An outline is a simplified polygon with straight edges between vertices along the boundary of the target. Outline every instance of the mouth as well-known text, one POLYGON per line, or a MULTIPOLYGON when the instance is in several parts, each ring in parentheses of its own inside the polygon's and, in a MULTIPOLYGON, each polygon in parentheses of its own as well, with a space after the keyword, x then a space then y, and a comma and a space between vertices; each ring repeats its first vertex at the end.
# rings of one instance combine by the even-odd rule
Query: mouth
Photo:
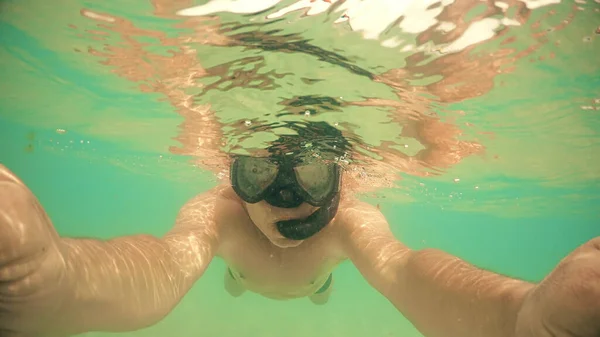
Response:
MULTIPOLYGON (((321 228, 313 221, 309 221, 310 216, 302 219, 296 219, 284 220, 276 222, 277 229, 281 235, 288 239, 293 240, 303 240, 308 238, 317 233, 321 228)), ((314 214, 320 211, 316 211, 314 214)))
POLYGON ((281 235, 290 240, 304 240, 309 238, 321 231, 331 220, 337 211, 337 209, 339 202, 339 195, 328 205, 320 208, 307 217, 299 219, 294 219, 278 221, 276 224, 277 229, 281 235))

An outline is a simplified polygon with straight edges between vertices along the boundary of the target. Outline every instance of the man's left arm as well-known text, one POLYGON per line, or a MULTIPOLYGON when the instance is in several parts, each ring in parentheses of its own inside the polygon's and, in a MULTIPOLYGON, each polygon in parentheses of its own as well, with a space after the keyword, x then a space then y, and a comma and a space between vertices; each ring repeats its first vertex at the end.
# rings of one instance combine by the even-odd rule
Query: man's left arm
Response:
POLYGON ((422 333, 428 337, 507 337, 514 336, 517 317, 524 298, 534 285, 523 281, 512 279, 477 268, 453 256, 435 249, 411 250, 396 239, 391 231, 385 218, 378 209, 368 204, 356 202, 339 213, 336 219, 341 230, 346 253, 369 283, 387 298, 422 333))

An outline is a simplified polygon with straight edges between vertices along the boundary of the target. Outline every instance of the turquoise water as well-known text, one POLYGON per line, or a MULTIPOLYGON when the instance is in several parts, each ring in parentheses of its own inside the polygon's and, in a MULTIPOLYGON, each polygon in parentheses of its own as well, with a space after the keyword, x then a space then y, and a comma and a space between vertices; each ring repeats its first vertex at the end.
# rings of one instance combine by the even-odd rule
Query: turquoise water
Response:
MULTIPOLYGON (((302 11, 291 12, 279 20, 265 17, 294 2, 285 1, 261 14, 216 13, 209 18, 176 18, 173 11, 193 5, 187 1, 142 3, 63 1, 59 3, 3 1, 0 5, 0 142, 0 161, 20 176, 40 199, 61 235, 105 238, 136 233, 162 234, 169 229, 178 210, 187 199, 215 185, 222 169, 219 153, 257 150, 298 123, 310 128, 313 122, 324 121, 342 130, 354 142, 356 166, 363 165, 377 190, 358 189, 364 199, 380 206, 398 237, 412 248, 439 247, 483 268, 533 281, 541 280, 565 254, 586 240, 600 235, 598 202, 600 133, 600 35, 595 34, 600 16, 598 3, 588 0, 584 5, 565 2, 532 10, 522 17, 509 10, 507 16, 523 21, 520 26, 495 27, 495 36, 458 52, 432 29, 417 33, 393 23, 375 39, 366 39, 372 31, 351 26, 356 12, 349 11, 350 23, 334 23, 344 12, 304 16, 302 11), (405 51, 403 47, 420 41, 430 50, 446 47, 445 53, 405 51), (396 168, 399 174, 390 186, 383 173, 396 168), (414 135, 421 124, 430 136, 419 142, 414 135)), ((223 289, 224 264, 217 259, 176 310, 158 325, 126 336, 419 336, 415 329, 383 298, 365 282, 349 262, 335 271, 335 291, 328 305, 316 307, 306 299, 280 302, 248 294, 234 300, 223 289)), ((465 0, 465 22, 480 20, 486 9, 465 0)), ((437 18, 453 18, 451 7, 437 18)), ((379 15, 364 28, 383 20, 379 15)), ((497 11, 485 17, 503 17, 497 11)))

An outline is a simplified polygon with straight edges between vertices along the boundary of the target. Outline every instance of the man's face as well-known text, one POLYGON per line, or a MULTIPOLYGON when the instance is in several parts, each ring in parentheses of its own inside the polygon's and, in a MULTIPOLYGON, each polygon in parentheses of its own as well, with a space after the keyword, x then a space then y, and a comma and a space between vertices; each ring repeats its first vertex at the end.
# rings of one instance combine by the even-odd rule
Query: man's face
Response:
POLYGON ((281 248, 287 248, 299 246, 304 241, 300 240, 294 240, 288 239, 281 235, 277 229, 276 222, 284 220, 301 219, 307 217, 320 208, 303 202, 299 207, 293 208, 279 208, 271 205, 264 201, 256 203, 252 204, 244 202, 245 206, 252 221, 267 238, 275 245, 281 248))

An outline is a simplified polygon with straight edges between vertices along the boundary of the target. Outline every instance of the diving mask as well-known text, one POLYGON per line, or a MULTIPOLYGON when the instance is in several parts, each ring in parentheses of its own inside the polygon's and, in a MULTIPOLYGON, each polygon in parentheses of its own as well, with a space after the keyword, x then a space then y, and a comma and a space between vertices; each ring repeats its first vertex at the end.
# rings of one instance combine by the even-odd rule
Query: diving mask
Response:
POLYGON ((240 198, 249 203, 256 203, 263 200, 276 207, 291 208, 297 207, 304 202, 314 206, 321 207, 330 202, 339 191, 340 179, 340 167, 335 163, 330 163, 318 160, 310 160, 302 159, 289 155, 274 157, 261 157, 239 156, 234 159, 231 169, 231 180, 233 188, 240 198))
POLYGON ((339 191, 340 185, 340 167, 335 163, 330 163, 314 160, 308 161, 290 156, 261 158, 244 156, 239 156, 234 159, 231 169, 231 180, 233 189, 243 201, 250 203, 256 203, 263 200, 276 207, 289 208, 295 208, 306 202, 320 208, 304 219, 294 219, 278 221, 276 225, 279 232, 285 237, 292 240, 304 240, 314 235, 324 228, 335 217, 340 199, 339 191))

